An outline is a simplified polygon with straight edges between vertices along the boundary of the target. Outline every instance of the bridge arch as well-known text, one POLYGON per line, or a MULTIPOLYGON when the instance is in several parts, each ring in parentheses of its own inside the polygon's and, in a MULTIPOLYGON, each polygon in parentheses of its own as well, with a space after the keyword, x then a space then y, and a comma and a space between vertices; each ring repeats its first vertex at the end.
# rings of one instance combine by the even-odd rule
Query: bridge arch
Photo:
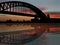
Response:
POLYGON ((39 9, 33 5, 25 2, 19 1, 9 1, 5 2, 1 2, 0 5, 0 12, 4 11, 9 8, 21 6, 29 8, 34 11, 37 15, 39 17, 42 19, 46 19, 46 15, 39 9))

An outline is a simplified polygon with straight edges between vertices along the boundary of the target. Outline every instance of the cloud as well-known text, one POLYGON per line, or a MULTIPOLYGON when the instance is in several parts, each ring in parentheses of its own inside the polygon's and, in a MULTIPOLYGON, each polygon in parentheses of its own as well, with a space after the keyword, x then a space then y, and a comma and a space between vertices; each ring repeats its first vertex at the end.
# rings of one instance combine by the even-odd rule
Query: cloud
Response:
POLYGON ((56 11, 60 10, 60 0, 0 0, 0 2, 7 1, 22 1, 30 3, 33 5, 37 6, 37 7, 41 6, 40 7, 42 6, 48 8, 48 10, 53 10, 51 11, 56 10, 58 10, 56 11))

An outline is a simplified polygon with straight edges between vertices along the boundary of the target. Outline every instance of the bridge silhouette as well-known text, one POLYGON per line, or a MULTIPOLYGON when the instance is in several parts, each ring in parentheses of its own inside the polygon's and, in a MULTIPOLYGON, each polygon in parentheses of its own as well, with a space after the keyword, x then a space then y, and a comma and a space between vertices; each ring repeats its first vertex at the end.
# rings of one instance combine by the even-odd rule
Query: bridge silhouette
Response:
POLYGON ((9 14, 22 16, 27 16, 40 18, 41 20, 45 20, 46 19, 46 15, 39 9, 33 5, 25 2, 19 1, 9 1, 5 2, 1 2, 0 5, 0 14, 9 14), (25 13, 27 9, 28 10, 34 12, 36 14, 32 14, 22 13, 24 9, 25 13), (16 7, 18 10, 16 12, 16 7), (21 8, 18 8, 19 7, 21 8), (20 9, 20 10, 19 11, 19 9, 20 9))

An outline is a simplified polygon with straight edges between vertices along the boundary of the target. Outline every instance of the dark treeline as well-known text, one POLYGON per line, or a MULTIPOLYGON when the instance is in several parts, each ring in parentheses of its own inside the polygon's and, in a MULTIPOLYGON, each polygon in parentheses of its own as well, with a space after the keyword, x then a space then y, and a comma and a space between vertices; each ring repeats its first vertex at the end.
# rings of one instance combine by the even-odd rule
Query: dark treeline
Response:
POLYGON ((59 19, 53 18, 49 18, 51 19, 41 20, 35 19, 31 19, 31 21, 27 21, 23 20, 24 21, 17 21, 19 20, 15 21, 9 20, 4 21, 0 21, 0 23, 60 23, 60 19, 58 18, 59 19))
POLYGON ((32 22, 30 21, 24 21, 26 20, 21 21, 15 20, 17 21, 7 20, 5 21, 0 21, 0 23, 23 23, 32 22))
POLYGON ((50 18, 49 13, 46 18, 47 19, 40 19, 37 17, 36 16, 33 20, 32 18, 30 22, 30 20, 26 21, 27 20, 20 21, 18 20, 14 21, 12 20, 0 21, 0 23, 60 23, 60 18, 50 18))

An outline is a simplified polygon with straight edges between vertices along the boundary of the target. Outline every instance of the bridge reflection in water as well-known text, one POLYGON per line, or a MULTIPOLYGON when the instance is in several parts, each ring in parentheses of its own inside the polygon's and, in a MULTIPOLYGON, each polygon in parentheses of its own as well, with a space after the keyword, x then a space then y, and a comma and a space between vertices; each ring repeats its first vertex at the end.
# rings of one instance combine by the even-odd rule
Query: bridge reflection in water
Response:
POLYGON ((44 39, 43 34, 48 33, 60 33, 59 30, 60 32, 60 25, 58 24, 39 24, 35 23, 37 24, 30 23, 32 24, 27 23, 29 24, 24 23, 22 24, 17 24, 19 23, 15 24, 11 23, 12 24, 0 24, 0 44, 6 44, 11 45, 9 44, 16 45, 14 44, 18 45, 23 44, 30 42, 31 42, 36 39, 38 39, 38 37, 42 39, 44 39), (57 29, 57 30, 56 31, 56 29, 57 29))

